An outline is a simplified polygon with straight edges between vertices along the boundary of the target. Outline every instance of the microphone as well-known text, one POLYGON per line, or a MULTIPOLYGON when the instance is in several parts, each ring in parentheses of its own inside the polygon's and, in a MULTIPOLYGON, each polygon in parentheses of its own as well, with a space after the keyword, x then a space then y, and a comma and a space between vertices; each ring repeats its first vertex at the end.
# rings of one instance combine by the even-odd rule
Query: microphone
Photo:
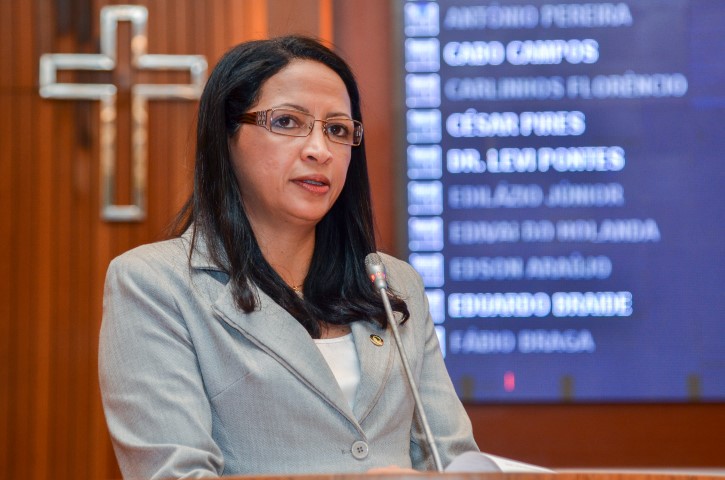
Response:
POLYGON ((443 472, 441 461, 439 455, 419 394, 418 389, 412 374, 404 347, 399 334, 397 323, 394 318, 389 299, 387 295, 387 282, 385 268, 380 257, 377 253, 370 253, 365 258, 365 263, 366 271, 377 290, 379 290, 386 312, 388 322, 391 327, 400 358, 402 362, 407 379, 413 395, 414 401, 421 423, 423 427, 426 439, 431 451, 436 468, 439 473, 443 472))

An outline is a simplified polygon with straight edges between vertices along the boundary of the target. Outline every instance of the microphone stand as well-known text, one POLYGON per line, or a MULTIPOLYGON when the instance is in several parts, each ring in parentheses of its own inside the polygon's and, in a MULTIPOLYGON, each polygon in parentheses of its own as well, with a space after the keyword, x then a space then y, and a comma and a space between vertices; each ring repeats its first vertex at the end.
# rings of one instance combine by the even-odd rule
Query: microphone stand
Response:
MULTIPOLYGON (((398 327, 393 314, 389 299, 386 292, 386 285, 379 288, 379 290, 392 331, 409 384, 411 388, 415 403, 424 431, 426 439, 430 447, 433 458, 436 468, 439 473, 443 472, 442 464, 440 458, 423 406, 422 402, 419 396, 417 387, 411 371, 405 351, 399 334, 398 327)), ((379 283, 376 282, 376 288, 379 283)))

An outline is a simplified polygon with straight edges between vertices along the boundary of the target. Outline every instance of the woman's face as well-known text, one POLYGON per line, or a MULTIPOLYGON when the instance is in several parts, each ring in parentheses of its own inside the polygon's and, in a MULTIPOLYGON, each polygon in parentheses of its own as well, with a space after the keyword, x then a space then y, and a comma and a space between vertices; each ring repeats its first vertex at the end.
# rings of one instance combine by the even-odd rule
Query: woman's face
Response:
MULTIPOLYGON (((320 122, 316 122, 308 137, 294 137, 277 134, 255 125, 243 124, 235 136, 229 141, 231 155, 245 210, 255 230, 259 227, 269 227, 264 230, 316 224, 330 210, 343 188, 351 156, 351 146, 332 142, 325 136, 320 122)), ((323 64, 309 60, 293 60, 283 69, 266 81, 261 88, 258 102, 249 111, 259 111, 277 108, 291 109, 309 113, 319 120, 343 116, 351 118, 350 100, 344 83, 335 72, 323 64)))

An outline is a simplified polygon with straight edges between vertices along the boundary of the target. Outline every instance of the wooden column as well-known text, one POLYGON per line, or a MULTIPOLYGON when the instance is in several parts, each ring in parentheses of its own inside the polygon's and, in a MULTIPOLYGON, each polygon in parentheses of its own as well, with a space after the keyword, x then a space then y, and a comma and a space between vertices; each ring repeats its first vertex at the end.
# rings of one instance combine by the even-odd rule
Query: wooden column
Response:
POLYGON ((399 246, 399 238, 405 235, 405 230, 398 227, 400 222, 397 213, 401 204, 400 189, 405 186, 400 180, 401 167, 405 160, 398 151, 400 143, 396 136, 401 109, 397 105, 399 98, 395 81, 394 61, 397 47, 393 34, 394 18, 392 18, 393 4, 387 0, 367 0, 363 2, 337 0, 333 3, 335 20, 334 41, 336 51, 344 57, 354 70, 361 92, 367 159, 373 195, 373 202, 379 237, 378 248, 396 255, 404 253, 399 246))

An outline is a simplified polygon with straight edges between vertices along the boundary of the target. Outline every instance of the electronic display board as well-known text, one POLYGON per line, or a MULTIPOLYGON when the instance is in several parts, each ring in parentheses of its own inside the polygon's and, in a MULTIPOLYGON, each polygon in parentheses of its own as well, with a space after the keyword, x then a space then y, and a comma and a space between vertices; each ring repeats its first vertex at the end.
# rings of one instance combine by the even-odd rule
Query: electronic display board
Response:
POLYGON ((404 2, 402 15, 407 189, 407 238, 410 262, 422 275, 449 371, 459 394, 466 400, 482 402, 725 401, 725 27, 725 2, 706 0, 632 0, 621 2, 483 1, 443 0, 404 2))

